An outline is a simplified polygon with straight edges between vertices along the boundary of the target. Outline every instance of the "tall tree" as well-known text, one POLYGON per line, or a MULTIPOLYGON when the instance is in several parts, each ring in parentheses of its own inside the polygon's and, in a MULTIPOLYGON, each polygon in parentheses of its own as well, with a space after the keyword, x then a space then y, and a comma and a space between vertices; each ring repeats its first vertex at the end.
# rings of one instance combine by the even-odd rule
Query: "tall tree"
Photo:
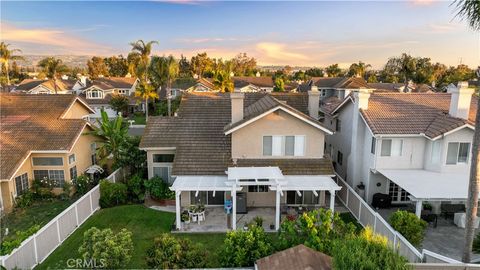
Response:
POLYGON ((117 56, 113 56, 105 58, 104 57, 104 61, 108 69, 108 72, 110 76, 119 77, 123 77, 127 75, 128 71, 128 60, 123 57, 123 55, 119 55, 117 58, 117 56))
POLYGON ((409 80, 413 79, 417 68, 417 59, 408 54, 404 53, 399 57, 394 57, 389 59, 385 67, 386 71, 387 70, 393 71, 393 73, 398 73, 403 79, 404 87, 404 91, 408 91, 408 86, 409 80))
POLYGON ((356 76, 360 77, 365 78, 366 73, 368 68, 372 68, 370 64, 367 64, 361 61, 357 62, 359 63, 352 63, 350 67, 349 68, 348 75, 352 77, 352 76, 356 76))
POLYGON ((256 59, 252 57, 248 57, 246 53, 241 53, 237 55, 232 60, 233 68, 232 70, 236 76, 252 76, 257 65, 256 59))
POLYGON ((118 113, 116 114, 122 113, 122 114, 128 109, 129 101, 128 97, 123 95, 117 94, 112 94, 111 100, 109 101, 109 105, 118 113))
MULTIPOLYGON (((474 135, 473 143, 472 158, 469 184, 466 217, 465 242, 462 259, 462 261, 468 263, 471 259, 471 252, 475 229, 474 226, 474 221, 477 217, 477 212, 479 195, 480 167, 480 161, 479 163, 480 155, 479 147, 480 141, 480 118, 480 110, 477 110, 476 119, 476 127, 474 135)), ((456 0, 456 6, 457 12, 456 16, 468 21, 469 26, 476 32, 480 32, 480 1, 476 0, 471 1, 467 0, 456 0)), ((480 79, 480 67, 477 68, 477 77, 480 79)), ((477 88, 477 96, 480 91, 477 88)))
POLYGON ((191 77, 192 73, 191 66, 189 61, 185 56, 181 55, 179 62, 179 76, 183 78, 190 77, 191 77))
POLYGON ((206 52, 202 53, 200 53, 195 56, 193 56, 190 62, 193 73, 201 78, 204 76, 204 73, 212 69, 213 65, 213 59, 209 58, 206 52))
POLYGON ((147 81, 148 74, 147 73, 150 59, 150 55, 152 51, 153 45, 159 43, 156 41, 150 41, 146 43, 142 40, 138 40, 129 44, 132 46, 131 52, 138 55, 140 59, 139 63, 138 64, 142 66, 140 67, 137 66, 136 70, 137 74, 141 81, 142 80, 147 81), (139 71, 143 71, 144 72, 139 72, 139 71))
POLYGON ((179 74, 179 64, 175 58, 171 55, 167 57, 160 57, 156 56, 152 57, 151 63, 149 68, 150 78, 156 90, 160 87, 165 87, 166 91, 168 107, 168 116, 171 116, 171 84, 175 81, 179 74))
POLYGON ((134 95, 140 97, 145 100, 145 108, 146 122, 148 122, 148 116, 149 100, 158 98, 158 95, 155 88, 150 84, 147 83, 141 80, 137 87, 134 95))
POLYGON ((325 68, 326 74, 327 72, 328 77, 337 77, 341 74, 342 70, 340 69, 338 64, 333 64, 325 68))
POLYGON ((323 77, 324 75, 324 70, 322 68, 318 68, 314 67, 314 68, 309 69, 305 71, 305 75, 311 77, 323 77))
POLYGON ((221 92, 232 92, 234 89, 234 85, 230 75, 230 72, 227 70, 216 70, 214 74, 213 83, 221 92))
POLYGON ((22 51, 18 49, 9 49, 10 44, 8 44, 2 41, 0 44, 0 62, 4 68, 5 69, 6 79, 7 85, 10 85, 9 66, 9 62, 15 60, 21 60, 25 59, 21 56, 15 54, 22 51))
POLYGON ((109 73, 108 68, 103 58, 95 56, 88 60, 87 63, 87 68, 90 78, 94 79, 98 78, 102 76, 108 77, 109 73))
POLYGON ((61 59, 57 59, 53 57, 49 57, 42 59, 38 64, 38 66, 42 68, 43 72, 45 73, 47 77, 52 79, 54 83, 54 88, 56 94, 58 90, 57 80, 60 75, 68 71, 68 69, 66 65, 64 65, 61 59))

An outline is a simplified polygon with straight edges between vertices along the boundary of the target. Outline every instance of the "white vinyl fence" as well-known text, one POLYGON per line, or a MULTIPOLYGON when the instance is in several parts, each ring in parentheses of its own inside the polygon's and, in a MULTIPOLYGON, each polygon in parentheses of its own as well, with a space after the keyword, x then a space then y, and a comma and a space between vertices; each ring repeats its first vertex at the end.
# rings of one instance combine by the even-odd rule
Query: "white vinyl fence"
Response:
POLYGON ((392 228, 389 224, 358 195, 337 173, 336 183, 343 188, 337 193, 337 196, 342 203, 349 209, 352 214, 363 227, 369 226, 373 229, 375 233, 382 235, 389 239, 389 244, 410 262, 413 263, 419 263, 423 262, 428 263, 461 263, 455 260, 424 249, 421 254, 417 249, 398 232, 392 228))
MULTIPOLYGON (((44 226, 36 233, 25 240, 19 247, 15 249, 8 255, 0 256, 0 264, 9 270, 14 268, 21 269, 31 269, 43 261, 71 234, 86 220, 96 211, 99 209, 100 190, 99 185, 97 185, 44 226)), ((118 181, 123 179, 124 173, 122 169, 118 169, 106 178, 108 180, 112 182, 118 181)))

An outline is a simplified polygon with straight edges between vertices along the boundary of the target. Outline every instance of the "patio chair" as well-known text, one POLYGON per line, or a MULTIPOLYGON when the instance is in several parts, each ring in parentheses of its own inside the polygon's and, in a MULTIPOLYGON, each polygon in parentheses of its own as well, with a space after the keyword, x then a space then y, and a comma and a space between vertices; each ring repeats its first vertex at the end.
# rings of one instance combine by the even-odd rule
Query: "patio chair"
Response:
POLYGON ((446 219, 453 219, 455 213, 464 212, 466 211, 465 206, 464 204, 441 204, 441 213, 444 217, 446 219))

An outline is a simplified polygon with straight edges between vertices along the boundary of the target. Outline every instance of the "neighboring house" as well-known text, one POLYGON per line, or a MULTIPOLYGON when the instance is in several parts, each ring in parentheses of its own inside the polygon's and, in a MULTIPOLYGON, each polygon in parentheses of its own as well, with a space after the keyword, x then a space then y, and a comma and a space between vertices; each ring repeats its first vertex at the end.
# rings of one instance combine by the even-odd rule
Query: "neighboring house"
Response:
MULTIPOLYGON (((232 201, 232 219, 236 221, 237 206, 237 196, 242 207, 275 207, 275 228, 279 229, 280 213, 280 205, 302 205, 321 206, 325 205, 325 190, 330 193, 330 208, 333 208, 335 192, 340 189, 332 180, 333 168, 330 160, 324 156, 324 136, 332 134, 331 130, 323 126, 318 120, 319 92, 311 91, 307 93, 188 93, 182 96, 182 100, 176 117, 150 117, 139 147, 147 152, 148 177, 159 176, 172 185, 171 189, 176 192, 177 213, 176 226, 181 229, 180 215, 181 211, 180 207, 187 207, 191 204, 200 203, 207 205, 223 205, 227 199, 232 201)), ((232 222, 234 229, 238 222, 232 222)))
POLYGON ((323 101, 328 98, 335 97, 341 101, 353 91, 355 91, 361 88, 370 88, 366 81, 362 78, 358 77, 312 77, 310 80, 299 86, 299 92, 303 92, 310 91, 312 87, 316 87, 321 94, 320 100, 323 101))
POLYGON ((371 203, 373 194, 380 193, 389 194, 394 203, 404 203, 411 200, 415 201, 417 206, 416 213, 420 214, 423 201, 430 201, 438 211, 440 201, 465 201, 467 197, 468 179, 478 98, 473 96, 474 88, 468 88, 466 83, 459 83, 459 87, 450 87, 447 93, 377 93, 365 88, 353 92, 340 104, 326 112, 324 123, 336 132, 333 136, 328 136, 326 143, 326 152, 333 159, 336 171, 354 187, 362 182, 365 186, 365 199, 371 203))
POLYGON ((112 95, 122 95, 128 97, 129 101, 129 107, 128 112, 133 113, 136 111, 144 111, 144 107, 142 99, 135 96, 135 90, 139 81, 137 78, 129 77, 102 77, 88 82, 86 87, 82 89, 80 94, 95 111, 95 113, 89 116, 92 118, 99 118, 101 109, 105 110, 109 116, 115 116, 116 112, 111 107, 109 103, 112 98, 112 95))
POLYGON ((92 130, 85 118, 94 111, 81 99, 74 95, 35 95, 13 94, 0 94, 0 129, 1 133, 0 142, 0 159, 1 165, 0 176, 0 204, 2 209, 8 212, 12 210, 16 197, 24 193, 31 187, 33 179, 42 179, 46 177, 57 181, 58 187, 54 190, 59 192, 65 182, 70 182, 79 175, 83 174, 85 170, 95 162, 96 142, 98 138, 92 135, 83 135, 87 132, 92 130))
POLYGON ((86 85, 79 80, 73 79, 58 79, 56 82, 57 88, 55 92, 55 82, 51 79, 45 79, 47 80, 39 79, 25 79, 17 85, 13 91, 18 93, 37 94, 69 94, 74 93, 86 85))
MULTIPOLYGON (((265 77, 257 76, 253 77, 245 76, 232 77, 234 85, 234 92, 246 92, 244 93, 252 92, 266 92, 268 93, 273 92, 274 86, 275 86, 272 77, 265 77)), ((294 82, 289 83, 285 83, 284 88, 284 92, 297 92, 298 84, 294 82)))
POLYGON ((407 86, 407 91, 405 91, 405 84, 403 83, 368 83, 368 88, 376 89, 377 92, 401 92, 406 93, 404 92, 411 93, 426 93, 435 92, 435 88, 432 87, 426 84, 416 84, 411 81, 410 81, 407 86))

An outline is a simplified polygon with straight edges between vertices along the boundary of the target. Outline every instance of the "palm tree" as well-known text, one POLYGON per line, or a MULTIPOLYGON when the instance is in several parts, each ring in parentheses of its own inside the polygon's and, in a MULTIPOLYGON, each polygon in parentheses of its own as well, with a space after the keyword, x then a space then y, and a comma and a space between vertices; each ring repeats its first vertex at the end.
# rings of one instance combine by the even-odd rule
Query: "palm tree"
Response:
POLYGON ((218 70, 214 73, 213 84, 222 92, 232 92, 234 87, 234 85, 232 81, 230 76, 230 72, 229 72, 225 70, 218 70))
POLYGON ((128 131, 129 127, 123 120, 122 116, 117 116, 114 120, 110 120, 106 112, 102 108, 101 113, 101 119, 98 120, 98 127, 94 127, 94 131, 85 133, 87 135, 92 134, 101 138, 102 139, 98 153, 101 161, 104 165, 106 162, 108 157, 113 156, 113 166, 116 166, 117 162, 124 153, 126 144, 128 141, 128 131))
POLYGON ((349 72, 351 76, 358 76, 364 78, 365 78, 365 74, 368 68, 372 68, 370 64, 367 64, 361 61, 357 62, 359 63, 355 63, 351 64, 350 69, 349 67, 349 72))
MULTIPOLYGON (((475 125, 476 127, 473 140, 472 155, 468 193, 466 216, 465 238, 465 242, 462 259, 462 262, 469 263, 471 259, 471 253, 474 235, 475 231, 474 224, 477 214, 478 203, 480 187, 479 188, 480 176, 480 161, 479 163, 480 155, 479 149, 480 139, 480 114, 480 110, 477 110, 475 125)), ((470 28, 475 31, 480 31, 480 1, 476 0, 471 1, 469 0, 458 0, 453 3, 457 11, 456 17, 459 17, 463 20, 467 20, 470 28)), ((477 76, 480 80, 480 67, 478 67, 477 76)), ((477 88, 477 97, 480 92, 477 88)))
POLYGON ((178 77, 179 73, 179 62, 171 55, 167 57, 158 57, 156 56, 152 57, 151 63, 149 69, 150 79, 152 80, 152 84, 157 88, 166 86, 167 94, 168 112, 168 116, 171 116, 171 86, 173 82, 178 77))
POLYGON ((6 73, 7 85, 10 85, 9 68, 9 62, 12 60, 22 60, 25 59, 21 56, 15 55, 16 52, 21 52, 21 50, 17 49, 9 49, 10 44, 4 43, 6 42, 1 42, 0 45, 0 63, 4 65, 6 73))
POLYGON ((148 122, 148 104, 149 99, 153 99, 158 98, 158 95, 155 88, 150 84, 141 81, 138 85, 136 90, 135 95, 136 96, 140 97, 145 100, 145 108, 146 122, 148 122))
POLYGON ((153 44, 158 44, 158 42, 156 41, 150 41, 146 43, 142 40, 138 40, 135 42, 129 43, 132 47, 131 52, 132 50, 132 54, 137 54, 140 58, 139 65, 143 65, 144 66, 140 68, 143 70, 143 73, 136 73, 143 77, 139 79, 142 80, 147 81, 147 69, 149 62, 150 55, 152 51, 153 44))
POLYGON ((55 93, 57 94, 57 88, 58 90, 57 81, 57 77, 62 73, 67 71, 68 69, 66 65, 64 65, 61 59, 57 59, 53 57, 49 57, 42 59, 38 64, 38 66, 42 68, 44 73, 50 78, 53 80, 55 93))

